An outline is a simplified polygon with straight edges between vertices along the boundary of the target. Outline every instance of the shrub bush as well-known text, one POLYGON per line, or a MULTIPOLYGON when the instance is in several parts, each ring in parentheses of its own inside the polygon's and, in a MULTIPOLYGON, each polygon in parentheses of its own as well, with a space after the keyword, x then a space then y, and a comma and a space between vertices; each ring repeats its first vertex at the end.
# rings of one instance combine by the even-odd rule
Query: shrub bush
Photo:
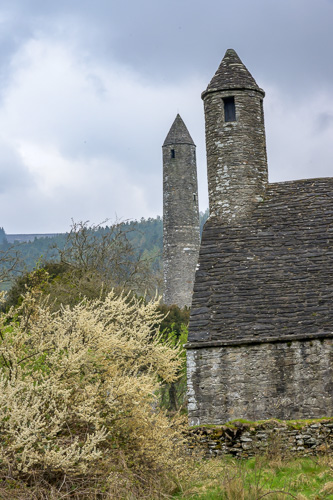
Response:
MULTIPOLYGON (((56 491, 60 496, 70 492, 78 498, 92 498, 92 491, 98 491, 101 498, 107 497, 126 498, 130 491, 135 498, 173 489, 182 470, 183 428, 177 415, 172 421, 157 407, 156 396, 160 381, 169 383, 175 380, 182 364, 178 348, 160 341, 156 328, 162 318, 154 301, 149 303, 110 292, 104 300, 84 301, 72 308, 66 306, 55 312, 32 291, 27 293, 19 308, 0 315, 0 427, 2 445, 0 449, 0 478, 5 492, 9 481, 24 492, 28 490, 41 491, 56 491)), ((21 498, 17 490, 17 497, 12 493, 8 498, 21 498)))

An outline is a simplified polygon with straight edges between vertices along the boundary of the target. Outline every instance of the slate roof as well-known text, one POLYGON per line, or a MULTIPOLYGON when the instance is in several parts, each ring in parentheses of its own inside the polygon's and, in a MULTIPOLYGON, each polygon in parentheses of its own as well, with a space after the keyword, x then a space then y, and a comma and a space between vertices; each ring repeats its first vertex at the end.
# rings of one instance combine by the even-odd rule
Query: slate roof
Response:
POLYGON ((233 226, 223 226, 218 218, 209 218, 204 228, 192 304, 188 346, 199 345, 201 341, 210 342, 218 341, 235 342, 291 338, 332 333, 333 329, 333 178, 322 178, 269 184, 263 202, 258 203, 248 220, 233 226))
POLYGON ((163 147, 168 145, 181 144, 188 144, 195 145, 184 122, 178 113, 169 131, 163 144, 163 147))
POLYGON ((225 54, 225 55, 220 64, 220 65, 205 91, 203 92, 202 97, 209 92, 214 92, 222 90, 237 89, 252 89, 260 92, 265 95, 264 91, 260 89, 255 80, 237 54, 234 49, 228 49, 225 54))

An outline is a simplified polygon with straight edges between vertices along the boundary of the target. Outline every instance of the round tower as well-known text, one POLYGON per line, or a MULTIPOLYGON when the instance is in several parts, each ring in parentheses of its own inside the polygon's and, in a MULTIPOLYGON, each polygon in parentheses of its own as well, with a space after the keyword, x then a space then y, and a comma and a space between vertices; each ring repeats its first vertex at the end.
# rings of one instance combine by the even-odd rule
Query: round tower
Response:
POLYGON ((178 113, 163 144, 163 256, 164 278, 164 290, 163 299, 165 304, 175 304, 182 308, 186 306, 190 307, 192 298, 195 270, 197 264, 200 242, 196 157, 196 147, 181 117, 178 113))
POLYGON ((262 199, 268 180, 266 145, 263 106, 264 91, 258 87, 257 83, 242 62, 234 50, 228 49, 217 71, 202 96, 204 103, 205 117, 208 182, 210 215, 219 217, 227 224, 232 224, 244 218, 251 210, 254 204, 262 199))

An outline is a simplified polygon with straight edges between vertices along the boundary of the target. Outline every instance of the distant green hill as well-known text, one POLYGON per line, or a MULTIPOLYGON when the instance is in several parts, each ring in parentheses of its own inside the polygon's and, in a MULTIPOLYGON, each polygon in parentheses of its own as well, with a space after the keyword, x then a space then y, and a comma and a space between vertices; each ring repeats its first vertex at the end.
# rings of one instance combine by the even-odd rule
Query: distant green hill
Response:
MULTIPOLYGON (((37 262, 50 261, 56 261, 60 258, 57 248, 63 249, 66 241, 67 233, 57 234, 15 234, 7 235, 2 227, 0 229, 0 266, 1 264, 1 253, 9 246, 13 245, 13 250, 19 253, 20 257, 20 272, 29 271, 36 267, 37 262)), ((132 221, 123 223, 123 229, 127 232, 127 237, 136 251, 138 255, 146 254, 157 256, 154 260, 154 266, 158 268, 162 269, 163 229, 163 221, 161 217, 157 216, 156 218, 141 219, 140 221, 132 221)), ((200 213, 200 224, 201 232, 204 223, 208 216, 208 210, 204 213, 200 213)), ((101 232, 110 230, 109 226, 101 228, 101 232)))
MULTIPOLYGON (((47 234, 6 234, 5 236, 9 244, 10 243, 16 243, 29 242, 33 241, 37 238, 50 238, 54 237, 58 235, 58 233, 49 233, 47 234)), ((1 240, 1 235, 0 237, 0 242, 1 240)), ((0 227, 0 231, 1 233, 1 229, 0 227)))

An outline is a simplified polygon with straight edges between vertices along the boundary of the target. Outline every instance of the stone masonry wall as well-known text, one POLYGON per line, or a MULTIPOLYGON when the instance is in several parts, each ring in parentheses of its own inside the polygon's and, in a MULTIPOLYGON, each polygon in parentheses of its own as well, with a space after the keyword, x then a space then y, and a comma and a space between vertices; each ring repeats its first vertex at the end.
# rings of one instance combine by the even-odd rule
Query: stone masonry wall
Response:
POLYGON ((272 455, 277 454, 281 456, 289 454, 299 456, 312 456, 322 454, 333 454, 333 418, 320 420, 307 423, 271 421, 247 423, 234 422, 230 425, 221 426, 212 428, 200 427, 189 430, 189 449, 202 449, 206 458, 228 454, 240 458, 247 458, 259 454, 267 453, 272 455))
POLYGON ((164 274, 164 290, 163 299, 165 304, 176 304, 180 307, 186 306, 190 307, 192 298, 195 271, 198 259, 200 240, 197 178, 195 146, 190 144, 174 144, 163 147, 163 252, 164 274), (174 153, 170 154, 173 149, 174 153))
POLYGON ((221 344, 217 347, 192 348, 187 350, 188 404, 190 425, 215 424, 223 424, 228 421, 236 419, 259 420, 273 418, 286 419, 307 418, 319 418, 333 415, 333 338, 328 336, 321 339, 267 342, 263 341, 257 343, 238 345, 221 344))
POLYGON ((204 94, 204 100, 206 131, 206 142, 210 215, 221 217, 221 223, 229 224, 247 216, 255 204, 262 199, 268 180, 266 146, 263 109, 263 92, 243 89, 241 90, 228 90, 204 94), (236 121, 224 122, 224 110, 223 97, 235 96, 236 121))

